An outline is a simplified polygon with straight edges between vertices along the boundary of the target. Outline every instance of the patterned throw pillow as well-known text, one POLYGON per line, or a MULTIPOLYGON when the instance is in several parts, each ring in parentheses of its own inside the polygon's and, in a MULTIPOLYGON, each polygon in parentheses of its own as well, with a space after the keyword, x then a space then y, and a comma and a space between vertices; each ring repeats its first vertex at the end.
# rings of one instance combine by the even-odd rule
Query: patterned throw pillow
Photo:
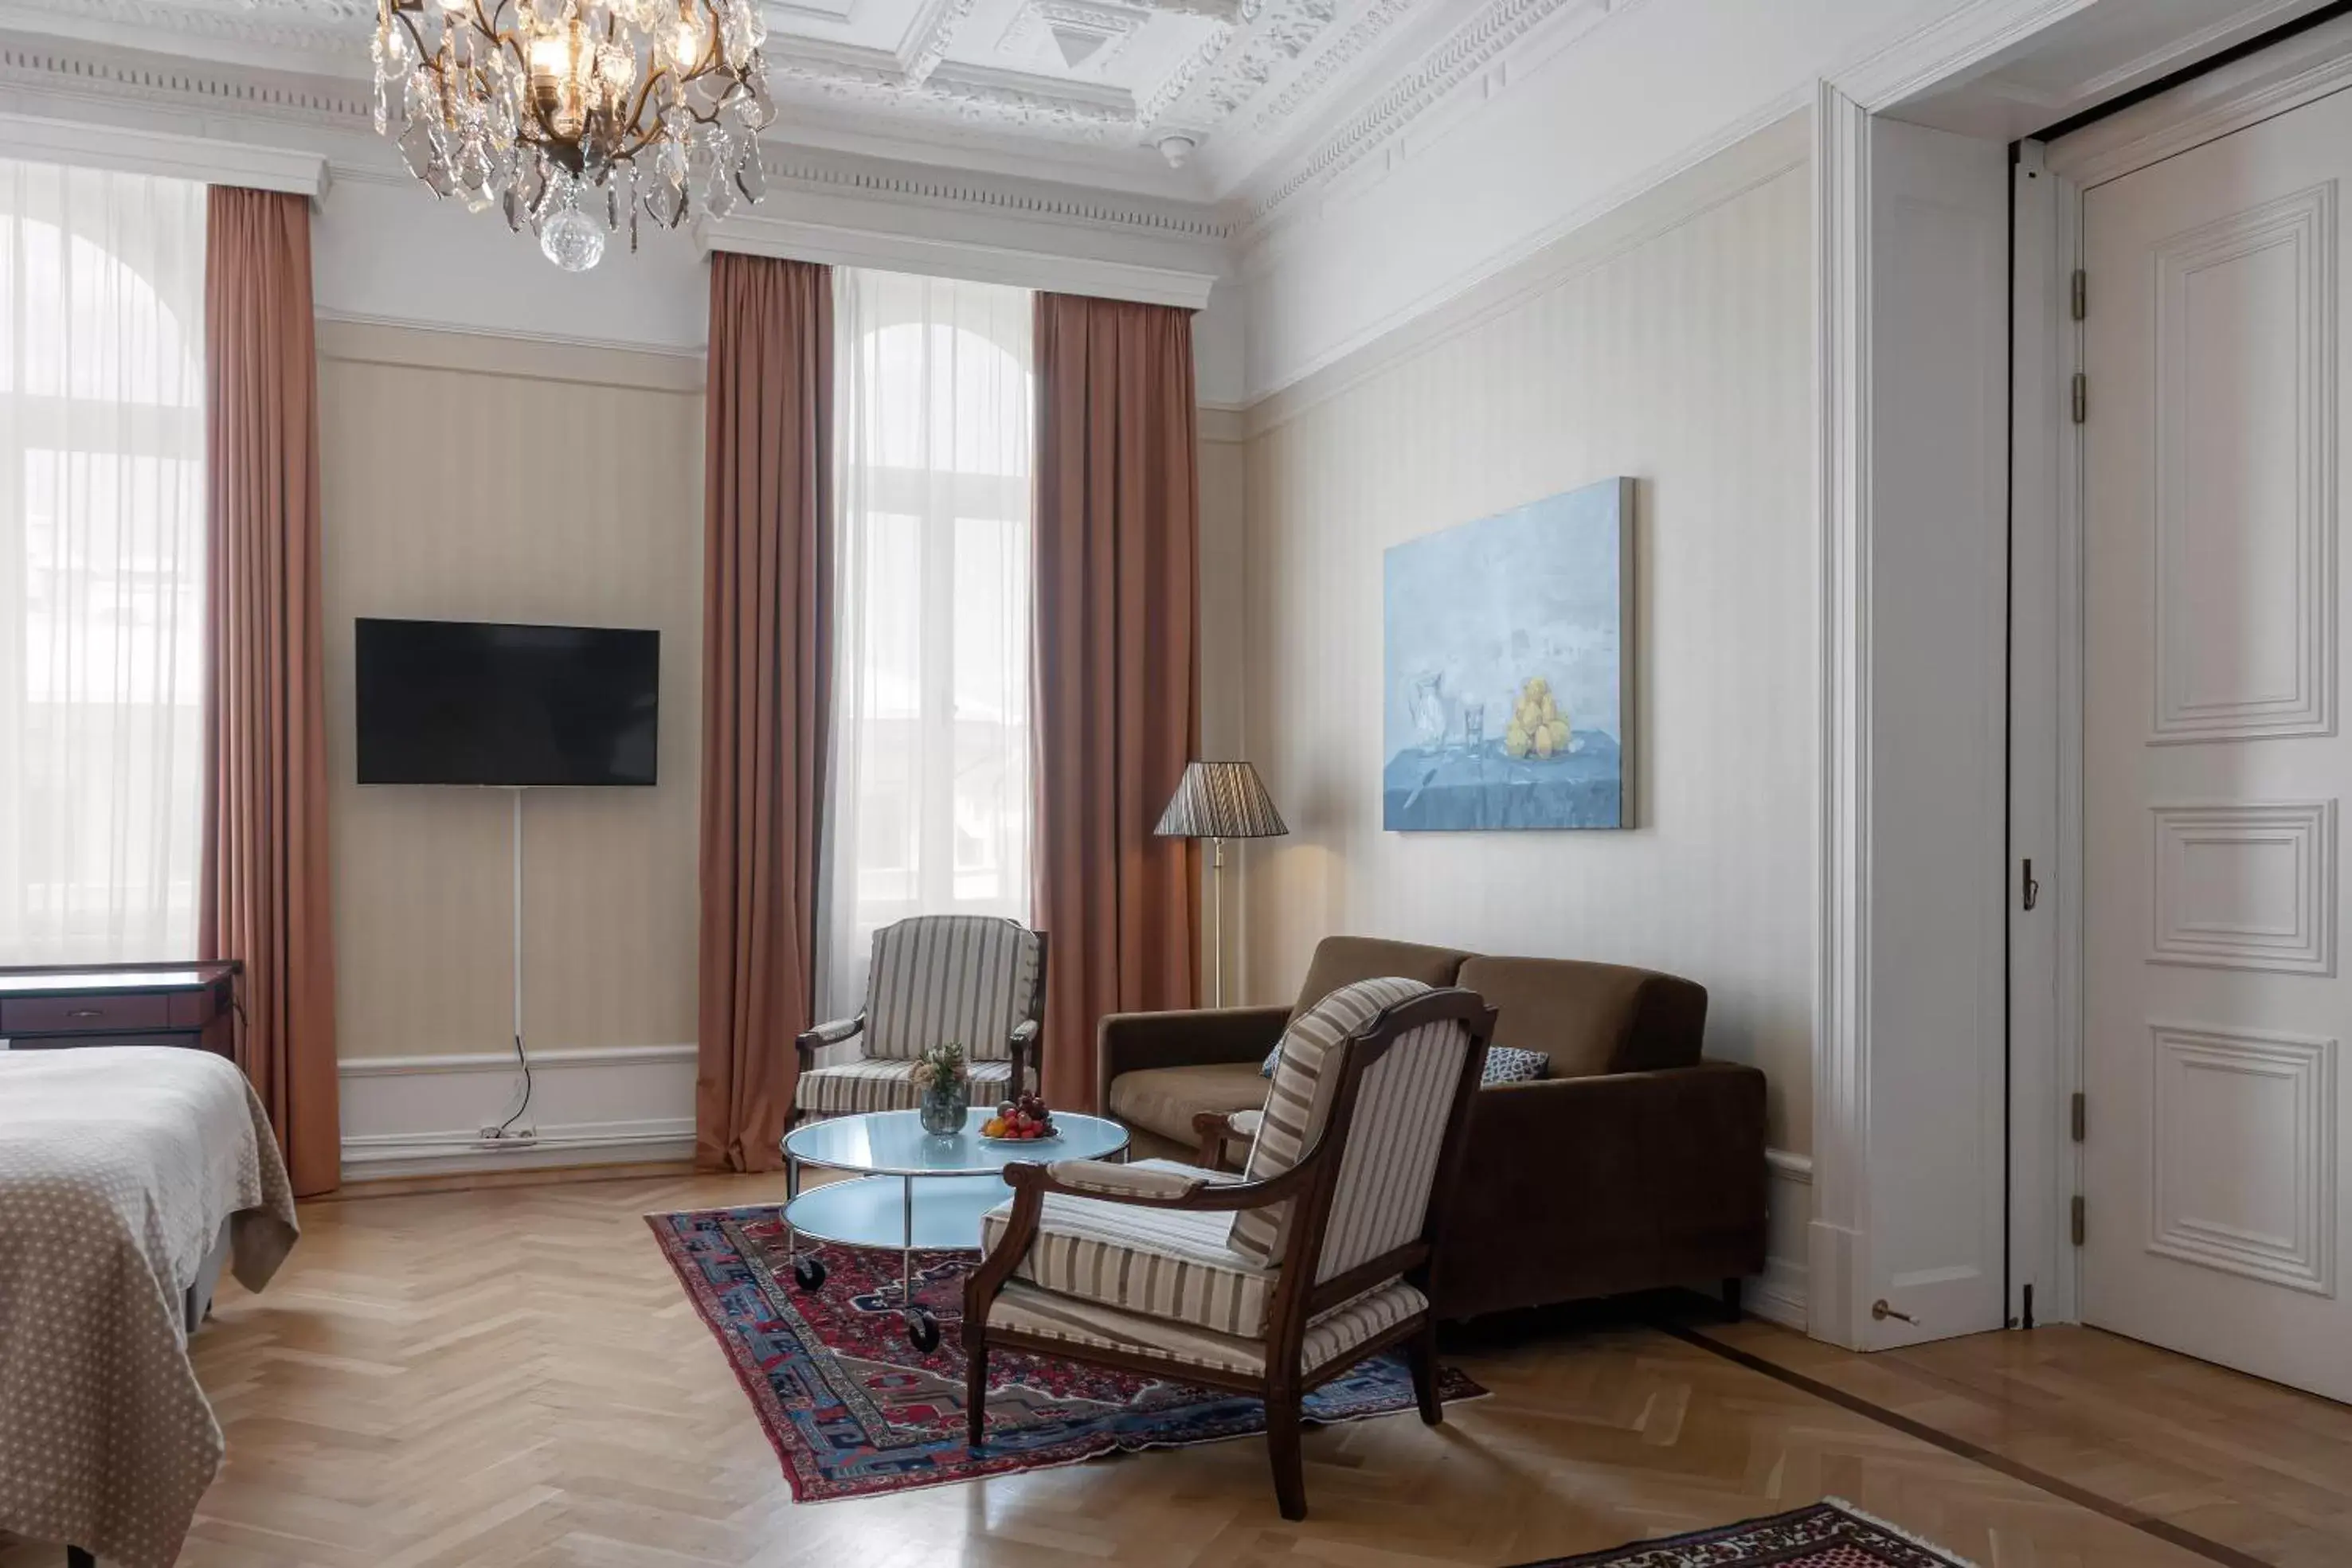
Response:
POLYGON ((1549 1071, 1548 1054, 1520 1049, 1490 1045, 1486 1058, 1481 1088, 1506 1083, 1538 1081, 1547 1078, 1549 1071))
MULTIPOLYGON (((1489 1045, 1480 1087, 1486 1087, 1503 1083, 1539 1081, 1549 1077, 1549 1058, 1547 1054, 1514 1048, 1489 1045)), ((1278 1043, 1262 1062, 1261 1076, 1270 1079, 1282 1051, 1278 1043)))

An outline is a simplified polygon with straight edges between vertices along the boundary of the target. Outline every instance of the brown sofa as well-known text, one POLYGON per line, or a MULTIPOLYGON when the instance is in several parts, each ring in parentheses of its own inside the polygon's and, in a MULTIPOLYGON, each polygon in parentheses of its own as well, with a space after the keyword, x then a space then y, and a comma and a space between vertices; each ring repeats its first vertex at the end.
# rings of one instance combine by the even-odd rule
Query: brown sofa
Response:
MULTIPOLYGON (((1760 1272, 1765 1260, 1765 1078, 1752 1067, 1701 1060, 1707 992, 1696 983, 1651 970, 1565 960, 1489 956, 1374 938, 1333 936, 1318 945, 1298 998, 1300 1008, 1356 979, 1394 975, 1476 991, 1499 1011, 1494 1043, 1548 1053, 1549 1078, 1483 1089, 1475 1099, 1463 1177, 1452 1192, 1430 1286, 1444 1319, 1666 1286, 1720 1281, 1735 1312, 1738 1280, 1760 1272)), ((1265 1094, 1258 1065, 1278 1040, 1293 1009, 1277 1006, 1105 1017, 1098 1029, 1098 1111, 1129 1125, 1139 1154, 1195 1158, 1194 1115, 1258 1108, 1265 1094)))

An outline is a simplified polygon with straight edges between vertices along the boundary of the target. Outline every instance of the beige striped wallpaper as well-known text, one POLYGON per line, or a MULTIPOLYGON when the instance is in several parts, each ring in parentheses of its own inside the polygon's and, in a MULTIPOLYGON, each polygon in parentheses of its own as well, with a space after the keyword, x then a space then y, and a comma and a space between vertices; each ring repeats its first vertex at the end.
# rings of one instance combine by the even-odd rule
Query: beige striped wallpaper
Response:
POLYGON ((1710 1054, 1755 1062, 1771 1076, 1773 1145, 1808 1151, 1812 1014, 1816 737, 1811 197, 1804 125, 1780 124, 1254 412, 1247 470, 1245 737, 1294 835, 1249 852, 1246 984, 1253 1000, 1287 1000, 1322 934, 1364 932, 1504 953, 1574 956, 1652 966, 1690 976, 1711 988, 1710 1054), (1618 474, 1637 480, 1635 830, 1614 833, 1399 835, 1381 830, 1381 553, 1388 545, 1618 474))

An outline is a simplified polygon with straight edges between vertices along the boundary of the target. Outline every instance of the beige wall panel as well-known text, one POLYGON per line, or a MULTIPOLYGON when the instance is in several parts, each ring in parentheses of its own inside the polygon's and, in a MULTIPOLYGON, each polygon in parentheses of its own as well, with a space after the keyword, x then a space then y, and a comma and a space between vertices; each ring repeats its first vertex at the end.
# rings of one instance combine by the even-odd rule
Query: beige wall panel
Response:
POLYGON ((359 786, 354 781, 352 621, 362 615, 646 626, 662 632, 660 784, 650 789, 541 789, 526 795, 526 1030, 534 1049, 564 1051, 694 1040, 702 485, 698 362, 426 333, 343 329, 322 333, 320 384, 330 735, 341 1050, 346 1058, 498 1051, 511 1030, 509 799, 506 790, 359 786))

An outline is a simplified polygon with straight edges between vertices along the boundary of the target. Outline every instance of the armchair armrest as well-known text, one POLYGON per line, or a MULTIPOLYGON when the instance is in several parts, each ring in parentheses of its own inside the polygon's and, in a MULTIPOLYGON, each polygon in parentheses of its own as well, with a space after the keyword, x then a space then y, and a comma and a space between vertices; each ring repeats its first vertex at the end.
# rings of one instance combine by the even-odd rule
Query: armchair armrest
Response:
POLYGON ((1263 1124, 1263 1110, 1244 1110, 1229 1113, 1198 1112, 1192 1119, 1192 1127, 1199 1143, 1196 1163, 1207 1170, 1223 1170, 1228 1142, 1234 1139, 1254 1142, 1263 1124))
POLYGON ((1148 1069, 1257 1061, 1277 1043, 1289 1019, 1289 1008, 1275 1006, 1107 1015, 1100 1021, 1097 1035, 1097 1115, 1108 1115, 1108 1092, 1114 1079, 1127 1072, 1148 1069))
POLYGON ((1043 1095, 1043 1059, 1039 1039, 1041 1029, 1040 1021, 1034 1018, 1024 1018, 1013 1025, 1008 1035, 1009 1054, 1012 1064, 1011 1092, 1017 1096, 1028 1086, 1043 1095))
POLYGON ((810 1065, 819 1049, 845 1042, 864 1030, 866 1023, 866 1014, 861 1010, 854 1019, 818 1024, 796 1037, 795 1045, 803 1068, 810 1065))
POLYGON ((978 1320, 1035 1240, 1045 1196, 1057 1194, 1160 1210, 1230 1211, 1264 1207, 1299 1196, 1320 1175, 1326 1146, 1320 1141, 1297 1165, 1272 1178, 1256 1182, 1197 1179, 1094 1161, 1065 1161, 1051 1166, 1017 1161, 1002 1168, 1003 1179, 1014 1189, 1011 1214, 1003 1238, 966 1281, 967 1323, 978 1320))
POLYGON ((1053 1163, 1045 1168, 1061 1188, 1085 1192, 1090 1196, 1117 1197, 1132 1196, 1157 1198, 1183 1198, 1206 1183, 1205 1176, 1184 1175, 1175 1171, 1094 1160, 1070 1160, 1053 1163))

